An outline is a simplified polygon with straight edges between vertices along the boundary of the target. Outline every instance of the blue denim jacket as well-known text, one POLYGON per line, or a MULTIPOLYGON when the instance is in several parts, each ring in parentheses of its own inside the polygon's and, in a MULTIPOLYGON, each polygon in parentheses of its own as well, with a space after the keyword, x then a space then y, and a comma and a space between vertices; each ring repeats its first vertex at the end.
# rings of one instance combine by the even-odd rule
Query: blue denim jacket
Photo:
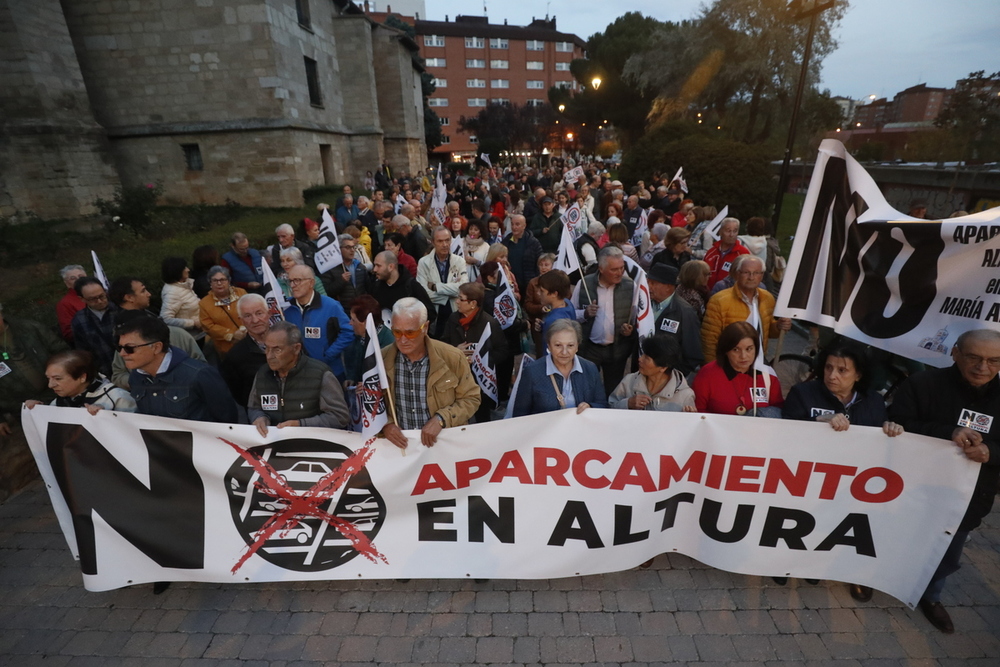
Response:
POLYGON ((130 391, 137 404, 137 411, 141 414, 191 420, 224 423, 237 423, 239 415, 237 407, 226 384, 217 370, 205 363, 193 360, 178 347, 170 347, 171 358, 168 368, 154 377, 133 369, 129 376, 130 391))
MULTIPOLYGON (((547 412, 561 409, 550 379, 546 372, 546 357, 542 357, 525 366, 516 396, 511 399, 515 401, 512 415, 514 417, 547 412)), ((572 373, 570 378, 576 403, 586 403, 595 408, 607 408, 608 404, 599 370, 595 364, 578 356, 584 373, 572 373)), ((561 391, 563 386, 563 376, 556 374, 556 382, 561 391)))

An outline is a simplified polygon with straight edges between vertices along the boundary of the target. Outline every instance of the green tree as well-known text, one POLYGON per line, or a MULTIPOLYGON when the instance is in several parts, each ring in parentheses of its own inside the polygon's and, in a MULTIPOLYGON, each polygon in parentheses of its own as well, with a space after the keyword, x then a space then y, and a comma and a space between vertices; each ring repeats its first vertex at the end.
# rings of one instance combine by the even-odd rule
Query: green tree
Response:
MULTIPOLYGON (((428 151, 432 150, 442 144, 443 140, 443 134, 440 124, 440 120, 435 111, 428 106, 428 98, 436 91, 436 85, 434 82, 434 77, 426 71, 422 71, 420 76, 423 101, 423 106, 425 141, 428 151)), ((423 65, 422 58, 419 64, 423 65)))
POLYGON ((564 89, 552 89, 548 97, 554 109, 565 104, 564 116, 577 123, 598 123, 606 119, 615 127, 620 143, 625 147, 639 140, 645 131, 646 121, 655 95, 646 92, 644 88, 623 77, 623 70, 630 57, 647 49, 652 35, 664 23, 636 12, 628 12, 607 26, 604 32, 592 35, 587 42, 587 58, 571 61, 570 70, 574 77, 585 89, 578 95, 564 89), (600 87, 595 91, 591 82, 596 76, 601 79, 600 87))
POLYGON ((535 106, 491 103, 475 116, 470 117, 462 116, 457 124, 463 132, 476 136, 480 151, 495 156, 504 151, 529 150, 539 150, 547 141, 551 134, 555 117, 549 105, 535 106))
POLYGON ((1000 159, 1000 71, 987 76, 984 71, 977 71, 970 74, 968 78, 958 81, 948 103, 935 120, 935 125, 950 132, 960 150, 958 152, 961 160, 992 161, 1000 159))

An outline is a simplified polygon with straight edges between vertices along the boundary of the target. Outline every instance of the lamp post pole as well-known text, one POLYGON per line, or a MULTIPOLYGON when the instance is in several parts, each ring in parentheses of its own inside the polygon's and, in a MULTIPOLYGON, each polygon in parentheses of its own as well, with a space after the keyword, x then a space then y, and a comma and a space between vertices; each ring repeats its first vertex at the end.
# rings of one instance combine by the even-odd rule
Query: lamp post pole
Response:
POLYGON ((818 15, 833 6, 835 0, 829 0, 825 2, 794 0, 789 9, 807 4, 812 6, 805 8, 793 18, 799 20, 808 16, 810 20, 800 72, 792 111, 792 115, 781 169, 779 175, 779 180, 773 215, 773 228, 774 236, 778 237, 778 228, 784 195, 787 188, 791 156, 794 145, 799 114, 806 81, 808 76, 808 71, 813 39, 818 15))

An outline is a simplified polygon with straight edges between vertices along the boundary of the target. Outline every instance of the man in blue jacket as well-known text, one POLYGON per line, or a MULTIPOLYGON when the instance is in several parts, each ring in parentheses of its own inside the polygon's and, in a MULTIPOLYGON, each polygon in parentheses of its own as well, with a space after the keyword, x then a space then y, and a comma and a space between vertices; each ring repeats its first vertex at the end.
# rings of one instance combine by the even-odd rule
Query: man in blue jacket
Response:
POLYGON ((169 346, 170 332, 168 326, 157 317, 136 317, 118 326, 118 350, 130 372, 129 379, 130 393, 136 401, 139 413, 164 417, 222 423, 234 423, 238 421, 238 409, 226 384, 217 370, 207 364, 193 360, 178 348, 169 346))
POLYGON ((342 382, 346 376, 341 354, 350 344, 354 337, 349 318, 340 303, 330 297, 317 294, 314 289, 315 274, 309 266, 297 265, 288 270, 288 282, 293 299, 293 305, 285 310, 285 320, 298 326, 303 333, 303 345, 308 356, 326 363, 342 382))
POLYGON ((231 241, 231 249, 222 256, 221 265, 229 269, 233 286, 242 288, 250 292, 259 293, 262 283, 262 257, 259 251, 250 247, 249 240, 243 232, 234 232, 231 241))

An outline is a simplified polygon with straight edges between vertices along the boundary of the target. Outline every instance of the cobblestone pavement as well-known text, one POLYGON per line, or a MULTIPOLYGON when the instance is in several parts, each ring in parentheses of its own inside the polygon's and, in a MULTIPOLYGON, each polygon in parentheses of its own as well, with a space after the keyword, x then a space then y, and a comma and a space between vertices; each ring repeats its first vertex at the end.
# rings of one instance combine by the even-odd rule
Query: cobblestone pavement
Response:
POLYGON ((993 513, 967 546, 963 569, 950 580, 944 599, 958 628, 952 636, 935 631, 920 613, 879 592, 870 603, 855 603, 842 583, 823 582, 815 586, 794 579, 782 588, 767 578, 728 574, 675 554, 658 556, 651 569, 546 581, 427 580, 227 585, 176 583, 156 597, 148 585, 102 593, 87 593, 54 517, 43 485, 38 481, 0 506, 0 666, 21 667, 36 665, 265 666, 346 665, 824 665, 851 666, 1000 665, 1000 510, 993 513))

